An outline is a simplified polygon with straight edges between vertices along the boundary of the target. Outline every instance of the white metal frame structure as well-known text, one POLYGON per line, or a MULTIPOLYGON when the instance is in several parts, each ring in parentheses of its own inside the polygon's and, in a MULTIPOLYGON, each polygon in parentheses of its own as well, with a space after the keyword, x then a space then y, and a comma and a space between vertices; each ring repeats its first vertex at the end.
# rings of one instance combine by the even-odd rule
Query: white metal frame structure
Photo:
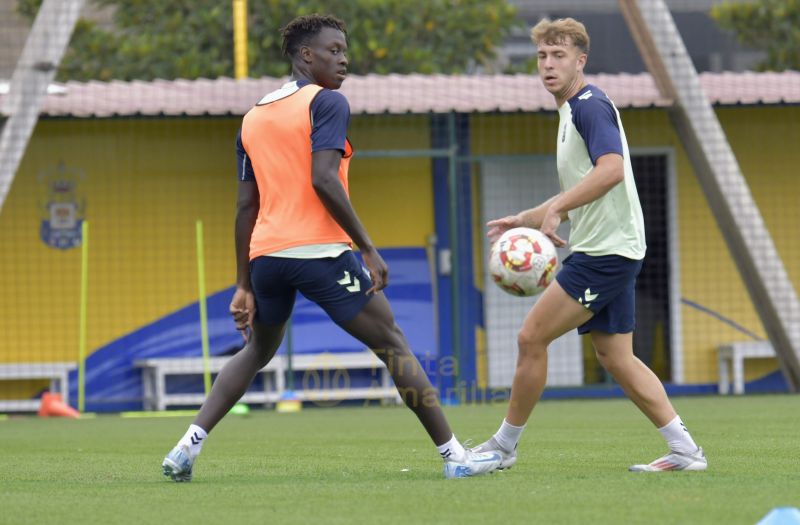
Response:
POLYGON ((39 10, 10 82, 8 94, 0 111, 7 118, 0 135, 0 212, 37 121, 41 106, 50 84, 54 78, 79 16, 85 0, 44 0, 39 10))
POLYGON ((619 0, 621 9, 644 61, 662 94, 674 102, 668 113, 694 168, 695 173, 781 364, 783 374, 791 391, 800 391, 800 303, 791 281, 717 117, 700 83, 699 78, 672 17, 663 0, 619 0))

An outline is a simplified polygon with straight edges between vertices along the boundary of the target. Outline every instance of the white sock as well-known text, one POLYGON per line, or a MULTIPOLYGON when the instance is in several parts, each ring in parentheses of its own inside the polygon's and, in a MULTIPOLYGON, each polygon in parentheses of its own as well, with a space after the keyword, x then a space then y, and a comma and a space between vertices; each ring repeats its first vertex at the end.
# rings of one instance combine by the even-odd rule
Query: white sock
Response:
POLYGON ((184 445, 188 447, 190 455, 194 458, 199 455, 207 437, 207 432, 199 426, 191 424, 185 434, 178 443, 178 447, 184 445))
POLYGON ((689 432, 683 423, 680 417, 676 415, 676 417, 666 425, 658 430, 667 442, 670 449, 671 450, 683 453, 691 454, 697 451, 699 447, 692 438, 689 432))
POLYGON ((494 438, 502 448, 504 451, 509 452, 514 451, 525 427, 525 425, 519 426, 510 425, 505 419, 498 431, 494 434, 494 438))
POLYGON ((462 461, 466 454, 464 447, 457 439, 454 434, 449 441, 437 447, 439 453, 443 459, 450 459, 456 461, 462 461))

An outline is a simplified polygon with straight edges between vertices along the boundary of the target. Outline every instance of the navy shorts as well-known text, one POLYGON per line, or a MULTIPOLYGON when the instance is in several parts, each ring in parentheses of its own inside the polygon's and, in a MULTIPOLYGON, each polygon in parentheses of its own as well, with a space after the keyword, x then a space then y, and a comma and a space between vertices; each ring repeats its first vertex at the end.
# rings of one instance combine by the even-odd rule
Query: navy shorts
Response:
POLYGON ((629 333, 635 329, 635 286, 636 278, 642 268, 643 260, 635 260, 617 255, 591 256, 576 251, 563 261, 561 270, 557 273, 556 278, 560 286, 570 295, 594 314, 590 320, 578 327, 578 332, 582 334, 594 331, 609 333, 629 333))
POLYGON ((365 294, 372 284, 369 276, 352 251, 348 250, 337 257, 306 259, 260 256, 250 261, 251 283, 256 302, 256 310, 255 319, 266 325, 281 325, 289 319, 294 305, 296 292, 300 291, 305 297, 322 307, 332 320, 340 325, 350 320, 361 311, 372 297, 365 294))

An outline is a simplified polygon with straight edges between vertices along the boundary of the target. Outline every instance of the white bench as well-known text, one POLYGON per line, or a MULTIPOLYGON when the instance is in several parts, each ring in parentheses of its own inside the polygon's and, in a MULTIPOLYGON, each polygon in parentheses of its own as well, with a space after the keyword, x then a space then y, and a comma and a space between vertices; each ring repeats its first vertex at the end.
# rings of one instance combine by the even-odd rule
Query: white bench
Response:
MULTIPOLYGON (((204 365, 203 358, 197 357, 178 357, 176 358, 150 358, 136 361, 134 365, 142 370, 143 392, 144 409, 163 411, 169 406, 183 405, 201 405, 206 397, 205 393, 168 393, 166 389, 166 376, 191 375, 204 374, 204 365)), ((240 400, 244 403, 263 404, 267 406, 276 403, 284 392, 285 367, 283 358, 276 355, 259 373, 264 375, 264 391, 247 391, 240 400)), ((211 374, 218 373, 231 357, 210 357, 209 362, 209 370, 211 374)))
POLYGON ((718 388, 719 393, 725 395, 730 392, 729 362, 731 364, 733 375, 733 394, 744 394, 744 360, 750 358, 772 358, 777 357, 769 341, 747 341, 745 342, 737 342, 721 345, 717 349, 719 381, 718 388))
MULTIPOLYGON (((66 404, 69 400, 69 390, 68 377, 69 371, 75 369, 77 364, 73 362, 42 362, 40 363, 12 363, 0 364, 0 380, 37 380, 46 379, 50 380, 50 391, 60 394, 66 404)), ((0 400, 0 412, 27 412, 38 411, 40 404, 40 399, 27 399, 15 400, 0 400)))
MULTIPOLYGON (((373 399, 395 403, 402 402, 384 363, 370 350, 358 352, 305 354, 293 356, 292 363, 294 372, 302 372, 302 376, 295 388, 295 394, 298 399, 323 404, 344 400, 373 399), (349 370, 378 370, 378 377, 367 386, 351 387, 349 370)), ((204 393, 167 393, 166 388, 166 376, 203 374, 203 359, 198 357, 179 357, 175 358, 150 358, 136 361, 134 365, 142 370, 144 410, 164 410, 169 406, 201 405, 206 397, 204 393)), ((241 399, 241 403, 258 403, 268 406, 279 401, 285 390, 286 360, 281 356, 276 356, 259 372, 264 374, 264 391, 247 391, 241 399)), ((218 373, 230 357, 214 357, 209 359, 210 373, 218 373)))
POLYGON ((375 399, 395 403, 403 402, 384 363, 370 349, 359 352, 307 354, 293 356, 292 367, 295 372, 304 372, 299 385, 295 384, 295 395, 302 401, 310 401, 322 404, 343 400, 366 399, 375 399), (376 370, 378 376, 367 386, 351 387, 349 370, 376 370))

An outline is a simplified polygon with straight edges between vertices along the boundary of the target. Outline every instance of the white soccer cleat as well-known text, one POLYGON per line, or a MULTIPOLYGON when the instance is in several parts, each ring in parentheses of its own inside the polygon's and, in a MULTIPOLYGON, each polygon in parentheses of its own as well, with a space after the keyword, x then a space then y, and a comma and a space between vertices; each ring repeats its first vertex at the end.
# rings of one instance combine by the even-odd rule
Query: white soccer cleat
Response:
POLYGON ((481 453, 475 452, 469 449, 465 449, 465 456, 461 461, 457 461, 450 459, 445 459, 444 464, 444 476, 449 479, 454 478, 459 478, 472 477, 492 472, 497 469, 502 460, 501 456, 494 452, 481 453))
POLYGON ((671 451, 667 454, 657 459, 649 464, 640 464, 629 467, 629 471, 634 472, 656 472, 686 470, 689 471, 703 471, 707 469, 708 463, 702 448, 698 448, 696 452, 692 454, 688 454, 675 451, 671 451))
POLYGON ((162 463, 163 474, 168 477, 177 482, 189 482, 192 478, 192 471, 194 459, 191 455, 187 446, 175 446, 164 459, 162 463))
POLYGON ((497 470, 509 469, 514 465, 517 459, 516 448, 510 452, 503 449, 493 436, 489 440, 471 449, 472 451, 480 453, 491 452, 499 454, 501 458, 501 462, 497 470))

